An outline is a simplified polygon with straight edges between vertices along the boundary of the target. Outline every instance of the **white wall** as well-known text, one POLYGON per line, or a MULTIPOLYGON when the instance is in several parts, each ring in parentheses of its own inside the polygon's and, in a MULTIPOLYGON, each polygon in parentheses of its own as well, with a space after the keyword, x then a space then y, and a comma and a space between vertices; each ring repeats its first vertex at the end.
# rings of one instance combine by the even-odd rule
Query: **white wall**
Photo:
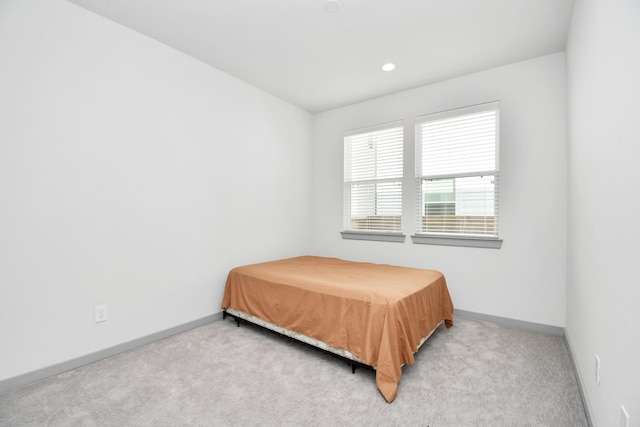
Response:
POLYGON ((307 253, 310 248, 311 115, 185 55, 62 0, 2 0, 0 8, 0 380, 43 368, 219 312, 226 273, 234 265, 307 253), (108 322, 95 324, 92 312, 95 304, 108 304, 108 322))
POLYGON ((554 326, 564 326, 565 322, 567 148, 566 113, 565 56, 560 53, 466 76, 319 114, 314 117, 313 174, 313 206, 314 220, 313 247, 316 254, 351 259, 436 269, 446 275, 455 308, 554 326), (414 120, 415 116, 496 100, 500 101, 501 127, 500 236, 505 240, 501 250, 421 245, 413 245, 409 236, 415 232, 414 175, 414 120), (340 235, 343 225, 343 131, 400 119, 404 119, 405 131, 404 231, 407 236, 405 243, 342 240, 340 235))
POLYGON ((569 125, 569 172, 567 336, 573 350, 595 426, 618 426, 623 404, 629 413, 632 426, 640 426, 640 290, 638 282, 640 275, 640 114, 640 2, 624 0, 577 0, 567 50, 569 125), (601 384, 596 386, 594 371, 595 354, 601 358, 601 384))

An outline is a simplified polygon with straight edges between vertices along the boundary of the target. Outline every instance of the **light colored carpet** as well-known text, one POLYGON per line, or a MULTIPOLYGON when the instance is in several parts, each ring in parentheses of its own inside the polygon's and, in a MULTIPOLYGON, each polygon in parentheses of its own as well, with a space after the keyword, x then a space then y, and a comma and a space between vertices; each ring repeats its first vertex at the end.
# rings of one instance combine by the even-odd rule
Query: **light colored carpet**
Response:
POLYGON ((15 390, 0 396, 0 426, 180 426, 199 426, 226 425, 241 426, 302 425, 306 426, 361 425, 452 427, 465 426, 588 426, 587 420, 563 337, 504 327, 481 321, 457 319, 451 329, 439 328, 416 355, 417 364, 405 366, 397 399, 389 405, 376 388, 374 371, 359 369, 354 376, 346 362, 245 323, 239 329, 229 317, 183 333, 15 390))

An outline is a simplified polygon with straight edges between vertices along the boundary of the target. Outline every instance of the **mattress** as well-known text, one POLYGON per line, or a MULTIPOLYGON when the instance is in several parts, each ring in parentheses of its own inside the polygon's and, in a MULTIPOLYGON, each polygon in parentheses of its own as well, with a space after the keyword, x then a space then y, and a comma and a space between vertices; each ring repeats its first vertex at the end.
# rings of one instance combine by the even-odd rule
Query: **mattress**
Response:
POLYGON ((376 368, 376 384, 387 401, 392 402, 397 395, 403 365, 415 363, 414 355, 422 341, 443 321, 448 328, 452 325, 453 306, 443 274, 437 271, 378 264, 347 261, 334 258, 304 256, 294 258, 236 267, 229 272, 222 304, 223 309, 234 309, 284 329, 298 333, 353 356, 352 360, 360 361, 376 368))

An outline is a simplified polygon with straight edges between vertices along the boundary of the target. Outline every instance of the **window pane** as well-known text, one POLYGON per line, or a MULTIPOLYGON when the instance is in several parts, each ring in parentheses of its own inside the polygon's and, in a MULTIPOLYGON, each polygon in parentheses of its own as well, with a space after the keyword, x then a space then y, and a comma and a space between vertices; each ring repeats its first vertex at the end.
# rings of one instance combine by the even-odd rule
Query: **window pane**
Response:
POLYGON ((420 232, 431 233, 478 235, 495 235, 495 176, 477 176, 434 180, 422 179, 422 200, 420 216, 420 232))
POLYGON ((401 191, 402 187, 400 182, 392 182, 390 183, 368 184, 355 184, 350 187, 350 228, 355 230, 380 231, 401 231, 401 212, 402 208, 401 191))

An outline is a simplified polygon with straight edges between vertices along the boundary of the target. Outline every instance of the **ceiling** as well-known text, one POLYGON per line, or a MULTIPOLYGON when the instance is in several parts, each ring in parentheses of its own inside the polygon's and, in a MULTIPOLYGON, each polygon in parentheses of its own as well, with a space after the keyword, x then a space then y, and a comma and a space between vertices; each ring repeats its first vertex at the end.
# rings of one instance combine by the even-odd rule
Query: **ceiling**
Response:
POLYGON ((574 0, 341 0, 341 8, 332 14, 324 10, 325 0, 68 0, 74 3, 179 50, 295 105, 314 113, 506 64, 552 53, 564 51, 574 0), (387 62, 393 62, 398 66, 393 72, 383 72, 380 67, 387 62))

